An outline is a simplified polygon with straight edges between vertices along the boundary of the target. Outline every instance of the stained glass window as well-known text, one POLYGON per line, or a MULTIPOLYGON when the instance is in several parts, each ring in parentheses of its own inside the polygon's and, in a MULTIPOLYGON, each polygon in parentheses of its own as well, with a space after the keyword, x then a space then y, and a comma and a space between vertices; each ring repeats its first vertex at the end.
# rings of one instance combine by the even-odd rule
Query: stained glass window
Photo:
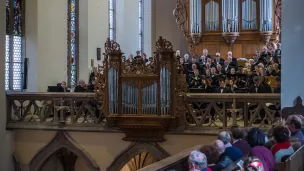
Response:
POLYGON ((143 26, 144 18, 144 12, 143 8, 144 8, 143 4, 144 6, 143 2, 144 4, 143 0, 139 0, 139 50, 142 54, 144 49, 143 46, 144 48, 144 34, 143 36, 144 32, 144 28, 143 26))
POLYGON ((116 16, 115 12, 116 4, 116 0, 109 0, 109 36, 110 40, 115 40, 116 37, 115 36, 116 32, 115 34, 115 17, 116 19, 115 15, 116 16))
POLYGON ((23 27, 24 17, 23 13, 24 9, 24 4, 23 0, 6 0, 6 44, 5 77, 5 90, 22 90, 22 86, 23 82, 22 83, 23 74, 22 76, 23 50, 23 31, 24 33, 23 27))
POLYGON ((78 0, 68 0, 68 48, 68 54, 67 61, 69 65, 68 66, 68 74, 67 72, 68 78, 68 85, 70 86, 74 86, 77 84, 78 68, 78 49, 77 51, 78 45, 78 0))

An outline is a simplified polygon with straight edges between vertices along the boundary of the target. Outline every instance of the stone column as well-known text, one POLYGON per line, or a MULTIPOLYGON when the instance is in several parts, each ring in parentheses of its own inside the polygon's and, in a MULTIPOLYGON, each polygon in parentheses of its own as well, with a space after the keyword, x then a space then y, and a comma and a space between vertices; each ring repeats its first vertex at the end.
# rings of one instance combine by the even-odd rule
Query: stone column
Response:
POLYGON ((291 2, 286 0, 282 0, 282 62, 282 90, 281 97, 282 107, 288 107, 293 106, 293 102, 296 97, 300 96, 304 99, 304 66, 303 68, 304 60, 303 42, 304 38, 304 20, 302 16, 303 12, 304 0, 294 0, 291 2))
POLYGON ((5 84, 5 47, 6 19, 6 8, 5 10, 6 5, 5 0, 0 0, 0 85, 1 83, 0 90, 0 138, 1 142, 0 149, 0 170, 7 171, 13 171, 13 162, 12 158, 13 148, 13 134, 11 131, 7 131, 6 128, 6 105, 5 84))

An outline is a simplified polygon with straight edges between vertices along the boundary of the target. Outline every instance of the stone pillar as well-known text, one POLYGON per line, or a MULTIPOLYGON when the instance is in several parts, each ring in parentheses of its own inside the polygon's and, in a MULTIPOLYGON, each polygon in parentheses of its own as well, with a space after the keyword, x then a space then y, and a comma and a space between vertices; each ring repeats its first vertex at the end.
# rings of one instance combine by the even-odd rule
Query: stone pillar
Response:
POLYGON ((25 26, 26 34, 26 55, 29 59, 28 91, 33 91, 44 92, 47 90, 47 86, 51 85, 55 85, 60 82, 67 80, 67 1, 59 0, 26 0, 26 22, 25 26))
POLYGON ((303 12, 304 0, 293 0, 291 4, 290 2, 286 0, 282 2, 282 90, 281 97, 282 107, 288 107, 293 106, 293 102, 296 97, 300 96, 304 99, 304 74, 304 66, 303 68, 304 60, 303 47, 304 33, 304 21, 302 16, 303 12))
POLYGON ((0 85, 1 83, 0 90, 0 138, 1 142, 0 149, 0 170, 7 171, 13 171, 13 162, 12 158, 13 148, 13 134, 11 131, 7 131, 6 128, 6 106, 5 85, 5 52, 5 47, 6 19, 6 8, 5 10, 6 5, 5 0, 0 0, 0 66, 0 85))

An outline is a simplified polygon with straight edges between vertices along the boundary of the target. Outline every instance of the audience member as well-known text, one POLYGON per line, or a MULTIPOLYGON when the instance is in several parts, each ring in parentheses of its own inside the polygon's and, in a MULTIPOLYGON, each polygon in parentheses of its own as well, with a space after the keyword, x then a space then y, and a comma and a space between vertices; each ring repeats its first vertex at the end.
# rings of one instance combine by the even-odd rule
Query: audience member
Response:
POLYGON ((225 169, 221 166, 223 165, 217 164, 216 163, 220 155, 219 151, 214 147, 211 145, 205 145, 199 150, 206 155, 208 163, 208 167, 213 171, 222 171, 220 170, 225 169))
POLYGON ((274 156, 276 163, 283 162, 285 161, 281 161, 282 157, 293 154, 294 152, 294 151, 290 142, 289 141, 290 133, 288 129, 286 127, 282 126, 278 126, 274 128, 274 133, 273 131, 274 138, 276 142, 272 149, 272 153, 274 156))
POLYGON ((189 161, 188 159, 189 167, 189 171, 211 171, 207 166, 207 160, 206 155, 199 151, 192 151, 190 155, 189 156, 189 161))
POLYGON ((231 147, 232 146, 231 143, 231 137, 229 133, 225 131, 221 131, 218 135, 217 139, 222 141, 224 144, 226 149, 226 147, 231 147))
POLYGON ((86 85, 84 80, 79 80, 78 85, 75 87, 74 92, 86 92, 86 85))
MULTIPOLYGON (((224 144, 224 147, 225 149, 223 153, 221 153, 220 158, 223 157, 227 156, 234 162, 241 158, 242 156, 243 158, 243 154, 240 149, 237 148, 230 145, 231 146, 227 146, 224 144)), ((217 139, 223 142, 224 143, 223 141, 219 139, 217 139)), ((228 134, 227 131, 226 133, 228 134)), ((215 143, 217 143, 216 141, 215 143)))
POLYGON ((259 158, 263 164, 264 168, 265 171, 272 171, 274 170, 275 160, 271 152, 268 148, 264 147, 266 137, 265 135, 260 129, 256 128, 252 128, 248 133, 247 138, 247 140, 249 144, 252 148, 251 153, 251 155, 255 156, 259 158))
POLYGON ((229 165, 233 163, 233 162, 230 158, 230 157, 224 154, 225 150, 225 146, 223 142, 220 140, 215 140, 212 144, 213 147, 216 148, 220 155, 216 162, 216 164, 220 166, 221 168, 225 168, 229 166, 229 165))
POLYGON ((232 130, 232 136, 234 141, 233 142, 232 146, 236 147, 240 149, 244 155, 246 155, 250 153, 251 151, 251 147, 246 140, 244 140, 246 136, 246 133, 244 129, 242 128, 236 128, 232 130))
POLYGON ((297 138, 300 143, 301 141, 301 145, 304 145, 304 136, 302 131, 301 130, 302 123, 301 119, 297 116, 296 115, 292 115, 288 117, 285 123, 287 127, 291 133, 291 137, 297 138))
POLYGON ((252 156, 248 157, 244 162, 242 171, 243 170, 244 171, 267 171, 264 168, 263 164, 259 158, 252 156))

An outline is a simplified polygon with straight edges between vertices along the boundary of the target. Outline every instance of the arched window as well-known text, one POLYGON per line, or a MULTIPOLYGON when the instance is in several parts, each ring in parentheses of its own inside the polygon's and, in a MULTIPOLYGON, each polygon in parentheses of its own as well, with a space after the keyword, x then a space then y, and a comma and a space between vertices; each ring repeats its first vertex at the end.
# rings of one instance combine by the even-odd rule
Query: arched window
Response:
POLYGON ((144 50, 144 4, 143 0, 139 0, 139 50, 142 54, 144 50))
POLYGON ((22 90, 23 77, 22 72, 23 67, 22 67, 24 55, 24 16, 25 18, 24 11, 25 4, 24 0, 6 0, 6 49, 5 72, 5 90, 22 90))
POLYGON ((78 27, 79 11, 78 6, 79 8, 79 0, 68 0, 68 5, 67 9, 68 13, 67 12, 68 26, 68 31, 67 38, 68 46, 67 44, 68 50, 67 63, 68 68, 67 69, 68 85, 71 86, 75 86, 77 83, 78 73, 79 55, 78 50, 79 44, 78 27))
POLYGON ((115 27, 116 23, 116 15, 115 10, 116 12, 115 8, 116 10, 116 0, 109 0, 109 36, 110 40, 114 40, 115 42, 116 38, 116 31, 115 27))

